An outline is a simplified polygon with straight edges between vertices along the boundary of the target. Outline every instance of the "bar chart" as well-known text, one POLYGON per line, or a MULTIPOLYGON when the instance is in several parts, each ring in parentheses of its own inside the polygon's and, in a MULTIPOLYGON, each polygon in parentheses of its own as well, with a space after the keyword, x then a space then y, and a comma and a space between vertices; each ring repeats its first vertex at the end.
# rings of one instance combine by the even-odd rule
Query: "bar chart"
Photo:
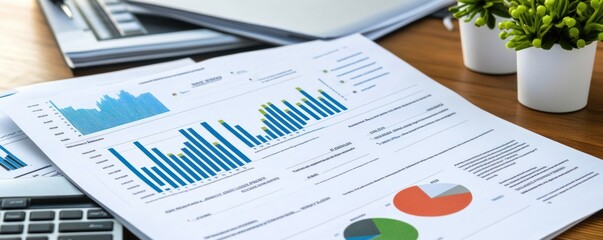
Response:
POLYGON ((4 147, 5 146, 0 145, 0 155, 1 153, 0 160, 0 167, 7 171, 11 171, 22 168, 28 166, 28 165, 8 150, 4 147))
POLYGON ((180 147, 169 152, 162 151, 157 147, 148 147, 138 141, 131 142, 141 154, 138 155, 145 157, 146 166, 137 167, 125 157, 112 147, 107 150, 122 163, 141 180, 155 191, 159 193, 176 189, 216 176, 221 173, 237 169, 251 162, 248 157, 206 122, 201 122, 198 131, 194 128, 179 129, 180 139, 185 140, 179 143, 180 147))
POLYGON ((245 108, 230 113, 230 117, 243 121, 245 126, 254 124, 253 129, 218 118, 214 120, 197 120, 161 133, 148 139, 139 139, 106 149, 139 179, 158 193, 167 192, 177 189, 199 185, 196 183, 207 183, 207 180, 214 179, 239 170, 253 161, 241 150, 249 151, 244 147, 253 148, 301 130, 311 123, 325 119, 349 109, 323 90, 318 89, 311 94, 298 87, 289 92, 284 91, 283 98, 297 99, 293 101, 283 100, 276 104, 271 102, 257 102, 247 104, 245 108), (252 114, 260 112, 259 122, 252 114), (257 112, 252 107, 259 106, 257 112))
POLYGON ((259 132, 259 134, 253 134, 245 128, 239 125, 232 125, 223 120, 218 120, 221 125, 247 146, 252 148, 303 129, 309 123, 329 117, 347 110, 347 108, 342 104, 323 90, 317 90, 319 96, 315 97, 299 87, 295 90, 302 95, 298 102, 292 103, 286 100, 281 100, 282 106, 280 107, 270 102, 261 105, 259 111, 261 115, 260 121, 264 126, 254 132, 259 132))
POLYGON ((96 102, 96 108, 75 108, 71 106, 65 107, 60 107, 51 101, 51 104, 81 133, 85 135, 93 133, 146 118, 170 111, 156 98, 150 93, 142 93, 137 97, 126 91, 122 90, 117 94, 117 98, 112 98, 111 96, 105 95, 96 102))

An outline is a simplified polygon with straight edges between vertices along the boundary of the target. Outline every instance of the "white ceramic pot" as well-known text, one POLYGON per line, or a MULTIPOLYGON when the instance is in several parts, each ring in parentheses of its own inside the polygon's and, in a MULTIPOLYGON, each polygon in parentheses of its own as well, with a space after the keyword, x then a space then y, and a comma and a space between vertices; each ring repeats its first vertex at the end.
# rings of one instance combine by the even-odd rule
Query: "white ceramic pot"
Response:
POLYGON ((517 74, 518 80, 518 99, 520 103, 530 108, 541 111, 557 113, 570 112, 580 110, 586 106, 594 64, 597 43, 595 42, 583 48, 579 49, 574 49, 570 51, 562 49, 558 44, 554 45, 550 50, 545 50, 533 47, 521 50, 517 54, 517 58, 518 70, 517 74))
MULTIPOLYGON (((460 18, 459 23, 464 65, 469 69, 478 72, 488 74, 511 74, 516 72, 516 50, 505 48, 506 41, 500 39, 499 34, 500 32, 497 27, 490 29, 486 26, 478 27, 474 25, 474 21, 466 22, 460 18)), ((497 23, 502 19, 496 18, 497 23)))

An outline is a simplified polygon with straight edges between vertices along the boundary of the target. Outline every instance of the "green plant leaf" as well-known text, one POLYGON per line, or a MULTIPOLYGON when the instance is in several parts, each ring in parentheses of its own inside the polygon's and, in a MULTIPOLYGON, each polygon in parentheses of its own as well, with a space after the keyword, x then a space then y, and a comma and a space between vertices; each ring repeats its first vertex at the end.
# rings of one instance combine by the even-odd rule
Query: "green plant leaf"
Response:
POLYGON ((556 43, 557 39, 555 37, 547 35, 546 37, 542 39, 541 46, 543 49, 547 50, 551 49, 554 44, 556 43))
POLYGON ((540 46, 544 49, 549 49, 557 43, 564 49, 570 50, 591 42, 596 41, 603 40, 603 5, 603 0, 481 0, 483 1, 500 1, 505 4, 499 5, 495 4, 489 9, 491 14, 499 13, 499 10, 507 10, 507 13, 515 12, 509 21, 511 24, 505 24, 501 29, 506 32, 505 36, 512 41, 514 49, 519 49, 532 46, 533 39, 542 39, 540 46))
POLYGON ((498 6, 500 7, 492 7, 489 9, 492 14, 503 18, 510 18, 510 13, 509 15, 508 10, 507 8, 503 6, 498 6))
POLYGON ((559 42, 559 44, 563 49, 567 50, 571 50, 573 47, 573 45, 570 40, 564 37, 560 38, 558 42, 559 42))
POLYGON ((496 25, 496 19, 493 17, 491 16, 486 18, 487 23, 487 27, 490 29, 494 29, 494 28, 496 25))

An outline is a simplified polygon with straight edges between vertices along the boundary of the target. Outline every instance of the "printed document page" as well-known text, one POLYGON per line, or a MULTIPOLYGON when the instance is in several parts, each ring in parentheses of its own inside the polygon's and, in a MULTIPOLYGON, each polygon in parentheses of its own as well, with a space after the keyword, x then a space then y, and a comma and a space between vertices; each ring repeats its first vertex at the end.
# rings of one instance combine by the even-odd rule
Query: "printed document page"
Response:
POLYGON ((601 209, 603 205, 602 179, 603 161, 550 140, 502 120, 476 107, 367 39, 357 35, 328 42, 315 42, 221 58, 125 83, 70 92, 11 105, 6 111, 71 180, 135 231, 139 237, 157 239, 367 239, 378 237, 385 239, 533 239, 546 237, 601 209))
MULTIPOLYGON (((3 111, 0 111, 0 179, 4 179, 34 177, 51 177, 60 175, 59 172, 51 162, 29 138, 17 126, 3 111)), ((72 90, 86 88, 97 85, 103 85, 110 84, 125 78, 135 78, 136 76, 145 75, 192 64, 195 63, 190 59, 184 59, 175 61, 143 67, 140 67, 116 72, 76 78, 65 80, 48 82, 21 87, 7 92, 4 97, 0 97, 0 104, 9 104, 14 101, 37 98, 54 95, 66 90, 72 90)))

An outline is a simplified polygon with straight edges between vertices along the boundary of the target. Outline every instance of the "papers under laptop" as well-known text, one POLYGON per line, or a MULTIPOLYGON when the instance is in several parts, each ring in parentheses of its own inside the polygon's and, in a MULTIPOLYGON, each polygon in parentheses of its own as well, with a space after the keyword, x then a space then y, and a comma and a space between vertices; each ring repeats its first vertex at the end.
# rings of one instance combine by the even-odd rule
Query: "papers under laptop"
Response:
POLYGON ((317 39, 331 39, 357 33, 361 33, 371 39, 375 39, 444 7, 451 5, 455 1, 449 0, 381 0, 377 1, 365 0, 306 0, 302 1, 260 0, 243 1, 231 0, 200 0, 196 1, 180 0, 128 0, 133 4, 147 9, 155 13, 231 33, 275 44, 288 44, 317 39))
POLYGON ((218 32, 187 23, 153 15, 130 6, 120 0, 64 0, 68 13, 53 1, 49 0, 38 0, 40 6, 55 37, 66 62, 69 67, 74 68, 158 58, 171 57, 216 51, 250 46, 258 43, 253 41, 218 32))

